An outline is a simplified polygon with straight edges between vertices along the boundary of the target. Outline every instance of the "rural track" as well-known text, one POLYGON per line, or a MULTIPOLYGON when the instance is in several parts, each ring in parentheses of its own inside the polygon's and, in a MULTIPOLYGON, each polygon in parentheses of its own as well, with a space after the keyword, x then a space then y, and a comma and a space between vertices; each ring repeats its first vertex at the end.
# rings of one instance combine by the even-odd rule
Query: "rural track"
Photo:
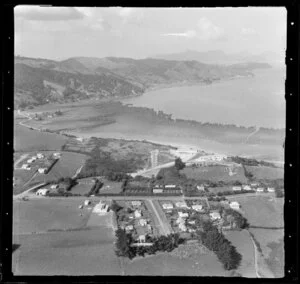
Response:
POLYGON ((256 127, 255 130, 254 132, 253 130, 253 132, 249 134, 244 143, 246 144, 251 136, 255 135, 258 131, 259 133, 260 127, 256 127))
MULTIPOLYGON (((25 191, 15 195, 13 195, 13 198, 16 199, 21 198, 26 196, 26 194, 27 194, 31 191, 35 189, 45 185, 47 183, 43 183, 36 185, 30 188, 25 191)), ((34 196, 36 197, 35 194, 34 196)))
POLYGON ((257 278, 261 278, 261 277, 258 271, 259 270, 258 268, 257 257, 258 259, 257 254, 258 254, 257 252, 257 248, 252 236, 251 235, 249 231, 247 229, 247 231, 252 242, 254 248, 254 252, 255 266, 255 270, 257 278))
POLYGON ((24 154, 16 161, 15 161, 14 165, 14 169, 21 169, 21 168, 16 166, 22 161, 27 158, 29 154, 27 153, 25 154, 24 154))

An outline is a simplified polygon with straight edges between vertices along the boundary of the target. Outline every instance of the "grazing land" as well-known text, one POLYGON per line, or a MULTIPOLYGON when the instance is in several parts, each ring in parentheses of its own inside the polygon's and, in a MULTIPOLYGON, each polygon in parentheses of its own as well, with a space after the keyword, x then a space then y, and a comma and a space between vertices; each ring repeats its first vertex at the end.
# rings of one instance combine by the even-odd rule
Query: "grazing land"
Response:
POLYGON ((105 179, 103 180, 104 184, 102 188, 101 188, 99 193, 102 194, 107 194, 111 193, 114 194, 122 192, 122 182, 117 182, 109 181, 105 179))
POLYGON ((259 180, 264 179, 269 179, 267 180, 276 179, 283 179, 284 175, 284 169, 282 168, 277 168, 262 166, 245 166, 247 171, 251 173, 255 179, 259 180))
POLYGON ((183 173, 189 178, 197 180, 209 180, 213 182, 223 181, 226 182, 238 181, 242 183, 243 183, 247 182, 247 178, 245 177, 243 168, 240 166, 236 166, 230 169, 226 166, 220 165, 214 165, 216 166, 194 167, 188 167, 184 168, 181 172, 183 173))

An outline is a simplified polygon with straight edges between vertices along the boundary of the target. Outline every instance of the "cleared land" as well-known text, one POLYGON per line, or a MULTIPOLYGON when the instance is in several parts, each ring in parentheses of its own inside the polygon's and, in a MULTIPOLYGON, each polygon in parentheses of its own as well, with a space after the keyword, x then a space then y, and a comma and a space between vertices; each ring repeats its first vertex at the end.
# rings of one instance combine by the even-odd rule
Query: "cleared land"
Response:
POLYGON ((254 178, 259 180, 260 179, 280 179, 284 178, 284 169, 282 168, 275 168, 263 166, 246 166, 246 170, 253 174, 254 178))
POLYGON ((247 178, 245 177, 243 168, 241 167, 233 167, 230 171, 228 167, 220 165, 216 165, 218 166, 208 166, 202 167, 204 166, 192 168, 194 167, 187 167, 180 172, 184 173, 188 178, 191 178, 197 180, 209 180, 214 182, 221 181, 228 182, 235 181, 239 181, 243 183, 247 182, 247 178), (229 174, 232 173, 232 175, 229 174))
POLYGON ((63 145, 67 139, 67 137, 51 133, 37 131, 35 130, 31 130, 25 127, 18 125, 14 125, 14 151, 31 151, 54 150, 60 150, 63 145))
POLYGON ((228 231, 225 235, 228 240, 231 241, 232 245, 236 247, 237 251, 242 255, 242 261, 240 266, 236 271, 236 272, 241 274, 243 277, 256 278, 255 266, 254 249, 252 242, 248 234, 245 230, 241 230, 243 231, 228 231))
POLYGON ((241 205, 241 209, 251 226, 268 227, 266 228, 275 227, 283 227, 284 225, 283 212, 284 198, 276 198, 269 196, 256 196, 250 197, 242 196, 237 200, 241 205))

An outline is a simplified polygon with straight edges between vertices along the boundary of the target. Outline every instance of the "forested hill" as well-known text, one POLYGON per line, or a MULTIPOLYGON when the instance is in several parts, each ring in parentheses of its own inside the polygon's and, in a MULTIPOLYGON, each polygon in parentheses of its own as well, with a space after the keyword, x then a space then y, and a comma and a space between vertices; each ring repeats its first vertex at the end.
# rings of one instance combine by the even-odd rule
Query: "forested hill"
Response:
POLYGON ((203 64, 197 61, 181 61, 157 59, 152 58, 136 60, 137 59, 111 57, 103 58, 75 57, 62 61, 21 57, 17 56, 15 60, 15 107, 25 107, 31 105, 39 105, 57 101, 64 102, 79 100, 88 98, 119 97, 123 97, 142 94, 148 87, 178 83, 211 83, 216 80, 227 78, 232 78, 238 76, 249 76, 253 75, 251 71, 258 68, 270 68, 270 65, 263 63, 244 63, 227 66, 203 64))

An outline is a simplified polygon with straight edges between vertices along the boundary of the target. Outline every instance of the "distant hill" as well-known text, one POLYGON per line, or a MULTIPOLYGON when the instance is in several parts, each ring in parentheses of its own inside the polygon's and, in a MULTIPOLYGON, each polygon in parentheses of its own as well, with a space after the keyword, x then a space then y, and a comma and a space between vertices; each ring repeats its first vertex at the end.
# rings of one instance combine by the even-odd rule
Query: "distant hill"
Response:
POLYGON ((282 56, 273 52, 264 52, 258 55, 254 55, 248 52, 230 53, 226 53, 222 51, 218 50, 214 50, 203 52, 192 50, 185 50, 187 51, 177 53, 169 54, 162 54, 153 56, 153 58, 169 60, 195 60, 203 63, 210 64, 219 64, 230 65, 239 63, 250 62, 264 62, 275 66, 280 65, 280 66, 284 65, 284 56, 282 56))
POLYGON ((63 61, 59 61, 21 57, 15 57, 15 107, 25 107, 31 105, 36 105, 45 104, 49 102, 65 102, 90 98, 115 97, 124 97, 141 94, 148 88, 155 86, 165 85, 177 83, 211 83, 216 80, 227 78, 233 78, 239 76, 249 76, 253 75, 251 71, 257 68, 270 68, 271 66, 265 63, 242 63, 226 66, 201 63, 195 60, 185 61, 157 59, 151 58, 143 59, 119 58, 115 57, 99 58, 80 57, 70 58, 63 61))

